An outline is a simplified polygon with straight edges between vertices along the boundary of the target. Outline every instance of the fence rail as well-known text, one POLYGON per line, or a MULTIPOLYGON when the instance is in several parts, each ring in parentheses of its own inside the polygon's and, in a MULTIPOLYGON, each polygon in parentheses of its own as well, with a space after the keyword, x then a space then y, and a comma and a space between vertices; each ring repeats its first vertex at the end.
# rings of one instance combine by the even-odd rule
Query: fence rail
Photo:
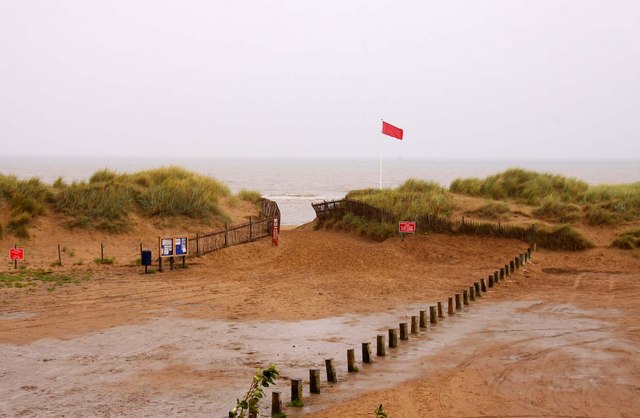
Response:
POLYGON ((189 239, 189 253, 198 256, 206 254, 223 248, 250 242, 256 239, 271 235, 274 222, 280 227, 281 216, 280 210, 276 202, 263 198, 260 216, 255 219, 250 218, 249 222, 231 226, 226 226, 222 229, 202 234, 199 233, 189 239))
MULTIPOLYGON (((416 219, 416 232, 428 232, 498 237, 518 239, 527 242, 532 242, 537 234, 535 226, 502 225, 501 223, 483 222, 467 220, 463 217, 458 221, 431 215, 425 215, 416 219)), ((312 204, 319 221, 329 218, 342 217, 346 212, 372 221, 394 223, 401 220, 388 212, 365 203, 345 198, 340 200, 326 201, 312 204)))

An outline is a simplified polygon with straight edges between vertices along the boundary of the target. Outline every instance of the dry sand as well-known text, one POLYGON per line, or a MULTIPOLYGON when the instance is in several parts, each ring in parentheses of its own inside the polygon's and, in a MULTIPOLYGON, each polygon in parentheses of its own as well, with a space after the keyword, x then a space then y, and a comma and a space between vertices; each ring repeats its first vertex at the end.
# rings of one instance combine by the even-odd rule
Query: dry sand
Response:
MULTIPOLYGON (((89 280, 47 291, 44 284, 34 291, 0 288, 0 416, 224 416, 246 389, 255 368, 274 362, 285 377, 308 378, 308 368, 321 367, 325 358, 335 357, 342 382, 331 387, 323 383, 322 394, 309 396, 305 385, 305 408, 288 408, 288 416, 369 417, 380 402, 391 417, 464 416, 638 416, 640 400, 640 261, 628 252, 604 248, 577 253, 538 251, 532 262, 462 312, 391 350, 388 356, 361 367, 361 373, 346 375, 346 348, 359 348, 362 341, 375 342, 375 336, 490 274, 527 247, 521 241, 432 235, 374 243, 348 234, 323 231, 283 230, 280 247, 272 247, 268 239, 220 251, 192 261, 188 269, 141 276, 141 268, 123 265, 93 267, 89 280)), ((284 378, 278 386, 288 401, 288 382, 284 378)), ((65 266, 67 270, 86 270, 87 266, 65 266)))

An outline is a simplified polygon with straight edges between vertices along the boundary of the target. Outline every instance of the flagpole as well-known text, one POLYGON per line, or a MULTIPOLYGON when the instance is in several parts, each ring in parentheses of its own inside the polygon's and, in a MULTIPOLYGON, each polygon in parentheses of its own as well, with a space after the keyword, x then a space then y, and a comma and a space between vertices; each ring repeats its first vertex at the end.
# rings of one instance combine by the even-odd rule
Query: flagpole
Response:
MULTIPOLYGON (((380 152, 379 171, 379 188, 381 191, 382 187, 382 169, 383 149, 383 141, 384 139, 381 135, 380 144, 380 152)), ((383 121, 383 119, 380 120, 383 121)))

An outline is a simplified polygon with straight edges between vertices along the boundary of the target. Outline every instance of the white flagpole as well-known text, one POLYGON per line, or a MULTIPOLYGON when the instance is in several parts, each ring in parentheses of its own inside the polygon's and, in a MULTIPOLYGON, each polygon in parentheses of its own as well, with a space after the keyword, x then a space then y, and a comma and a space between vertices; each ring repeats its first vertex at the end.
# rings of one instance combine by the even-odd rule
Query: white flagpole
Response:
MULTIPOLYGON (((382 187, 382 169, 383 149, 383 144, 384 138, 381 134, 380 145, 380 153, 379 172, 379 188, 381 191, 382 187)), ((381 121, 383 121, 382 118, 381 121)))

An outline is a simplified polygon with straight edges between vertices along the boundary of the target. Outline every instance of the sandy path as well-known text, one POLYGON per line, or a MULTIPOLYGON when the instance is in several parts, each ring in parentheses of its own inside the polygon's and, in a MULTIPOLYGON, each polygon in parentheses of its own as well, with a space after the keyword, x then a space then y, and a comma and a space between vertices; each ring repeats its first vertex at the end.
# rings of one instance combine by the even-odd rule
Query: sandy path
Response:
MULTIPOLYGON (((244 389, 255 366, 274 361, 286 376, 307 377, 309 367, 318 367, 327 356, 343 362, 345 348, 356 347, 428 305, 446 297, 493 271, 526 247, 521 242, 469 237, 430 236, 373 243, 346 234, 305 231, 284 231, 282 245, 274 249, 266 240, 222 251, 197 260, 188 270, 143 276, 135 268, 115 267, 96 270, 88 281, 47 292, 43 287, 31 293, 21 289, 0 289, 0 415, 55 416, 158 416, 163 415, 222 416, 244 389)), ((640 388, 640 328, 637 324, 640 262, 619 250, 597 249, 580 254, 537 252, 534 262, 461 314, 442 323, 354 375, 333 387, 323 386, 323 394, 307 398, 303 411, 288 410, 290 416, 302 413, 317 416, 371 416, 372 409, 382 402, 391 416, 635 416, 640 388)), ((287 381, 282 389, 288 400, 287 381)))

